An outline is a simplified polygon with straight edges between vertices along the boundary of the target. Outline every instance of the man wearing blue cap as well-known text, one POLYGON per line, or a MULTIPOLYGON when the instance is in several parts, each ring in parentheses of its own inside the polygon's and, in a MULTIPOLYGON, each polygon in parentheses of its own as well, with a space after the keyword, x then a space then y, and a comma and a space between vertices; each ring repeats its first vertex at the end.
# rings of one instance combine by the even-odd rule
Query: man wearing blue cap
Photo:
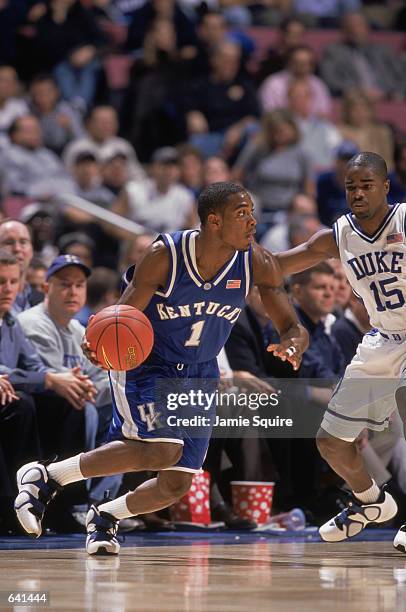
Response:
MULTIPOLYGON (((66 390, 65 398, 78 411, 85 410, 86 449, 92 449, 99 440, 110 421, 111 413, 111 398, 107 372, 91 364, 83 355, 81 344, 85 329, 74 317, 86 302, 87 280, 92 271, 75 255, 65 254, 55 258, 46 272, 45 297, 44 302, 20 314, 18 320, 27 336, 34 345, 45 365, 57 372, 72 372, 80 383, 80 389, 73 387, 66 390)), ((55 419, 53 402, 48 398, 42 396, 39 400, 39 410, 40 428, 48 430, 49 434, 44 437, 51 443, 45 450, 47 455, 59 453, 57 437, 51 432, 55 419)), ((108 483, 100 484, 103 489, 100 493, 102 498, 105 489, 118 490, 122 477, 113 477, 108 483)), ((98 498, 99 486, 96 490, 92 489, 91 494, 98 498)), ((75 420, 74 413, 71 418, 75 420)))

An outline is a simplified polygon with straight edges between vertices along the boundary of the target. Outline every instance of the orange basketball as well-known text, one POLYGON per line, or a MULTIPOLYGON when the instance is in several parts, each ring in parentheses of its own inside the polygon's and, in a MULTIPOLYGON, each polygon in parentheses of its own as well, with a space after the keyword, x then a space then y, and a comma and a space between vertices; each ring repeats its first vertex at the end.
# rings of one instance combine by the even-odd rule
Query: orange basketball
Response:
POLYGON ((86 330, 86 338, 90 345, 91 350, 95 352, 98 360, 107 369, 123 371, 129 370, 139 366, 148 356, 151 352, 154 340, 154 334, 150 321, 140 310, 128 305, 114 305, 105 308, 98 312, 91 320, 86 330))

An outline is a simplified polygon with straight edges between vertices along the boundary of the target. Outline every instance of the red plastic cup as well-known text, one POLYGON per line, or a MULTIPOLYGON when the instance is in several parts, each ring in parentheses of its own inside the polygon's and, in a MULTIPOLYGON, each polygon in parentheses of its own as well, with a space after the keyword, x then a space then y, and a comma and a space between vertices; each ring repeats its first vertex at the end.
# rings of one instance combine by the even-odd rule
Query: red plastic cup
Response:
POLYGON ((190 522, 198 524, 211 524, 211 519, 209 495, 210 487, 210 474, 204 470, 194 475, 191 487, 186 495, 170 507, 170 515, 172 521, 181 522, 190 522))
POLYGON ((274 486, 275 482, 231 481, 233 510, 239 517, 254 521, 259 525, 268 523, 271 512, 274 486))

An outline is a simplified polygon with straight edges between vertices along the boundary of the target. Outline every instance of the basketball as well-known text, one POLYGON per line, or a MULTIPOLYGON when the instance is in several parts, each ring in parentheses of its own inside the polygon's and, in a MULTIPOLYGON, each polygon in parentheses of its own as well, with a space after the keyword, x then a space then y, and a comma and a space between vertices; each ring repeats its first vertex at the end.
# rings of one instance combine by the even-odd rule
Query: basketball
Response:
POLYGON ((92 351, 96 353, 97 359, 106 369, 122 371, 126 371, 137 367, 142 364, 151 352, 154 340, 154 334, 150 321, 140 310, 128 305, 114 305, 105 308, 98 312, 91 320, 86 330, 86 338, 90 345, 92 351))

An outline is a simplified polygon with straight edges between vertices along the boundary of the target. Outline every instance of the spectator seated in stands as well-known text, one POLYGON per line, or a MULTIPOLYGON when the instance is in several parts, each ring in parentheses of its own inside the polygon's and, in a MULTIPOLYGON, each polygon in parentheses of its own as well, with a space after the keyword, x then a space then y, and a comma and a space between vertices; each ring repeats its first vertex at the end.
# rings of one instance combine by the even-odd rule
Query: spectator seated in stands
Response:
POLYGON ((0 134, 6 136, 8 130, 16 118, 20 117, 29 113, 28 107, 25 101, 19 97, 19 84, 16 70, 11 66, 4 65, 0 67, 0 134))
MULTIPOLYGON (((68 456, 74 451, 79 452, 85 445, 85 426, 83 409, 87 400, 92 400, 95 392, 94 386, 88 378, 80 373, 79 368, 66 368, 64 372, 58 372, 44 364, 35 347, 25 335, 20 323, 11 313, 13 303, 17 295, 21 281, 21 270, 16 257, 3 251, 0 256, 0 285, 3 295, 0 317, 2 322, 0 341, 0 374, 6 374, 15 391, 19 394, 23 392, 25 398, 31 407, 32 403, 30 396, 34 396, 37 412, 38 428, 42 452, 39 455, 45 458, 56 453, 60 456, 68 456), (46 404, 49 409, 46 417, 40 408, 46 404)), ((21 430, 21 436, 27 437, 31 434, 35 436, 36 427, 33 421, 31 408, 27 407, 29 411, 26 422, 20 412, 23 424, 30 425, 29 430, 21 430)), ((16 461, 24 461, 22 456, 17 457, 25 449, 19 434, 18 438, 22 443, 17 445, 13 439, 14 450, 13 455, 16 461)), ((30 454, 37 445, 34 437, 31 441, 27 440, 27 450, 30 454)), ((12 403, 10 418, 18 418, 19 405, 15 410, 12 403)), ((67 529, 73 526, 64 520, 67 529)), ((41 340, 45 342, 49 339, 45 335, 41 340)))
POLYGON ((79 138, 83 132, 82 120, 80 115, 73 108, 68 102, 60 99, 60 94, 55 81, 51 75, 44 74, 36 76, 31 82, 29 89, 30 98, 29 99, 31 113, 37 117, 40 123, 42 131, 44 145, 58 155, 60 155, 67 144, 74 139, 79 138))
MULTIPOLYGON (((100 166, 97 154, 97 149, 90 149, 87 151, 84 150, 76 155, 73 159, 71 168, 72 182, 71 188, 69 192, 85 199, 104 208, 110 208, 114 198, 114 194, 102 185, 102 179, 100 166)), ((82 211, 75 210, 72 215, 81 215, 82 211)))
POLYGON ((203 167, 203 183, 205 187, 215 182, 226 182, 231 180, 231 172, 229 166, 225 160, 221 157, 216 156, 212 156, 205 160, 203 167))
POLYGON ((323 227, 318 218, 314 213, 306 213, 304 214, 290 214, 287 220, 272 227, 264 236, 261 241, 261 245, 273 252, 281 250, 285 250, 299 245, 306 241, 323 227))
POLYGON ((102 186, 107 189, 116 196, 120 193, 130 179, 130 159, 127 151, 125 151, 122 147, 115 145, 108 145, 103 148, 99 155, 99 159, 102 179, 102 186))
POLYGON ((60 237, 57 244, 61 255, 73 255, 82 261, 88 268, 93 268, 94 258, 96 248, 96 244, 89 236, 82 232, 70 232, 72 233, 65 234, 60 237))
POLYGON ((87 131, 86 135, 70 143, 64 151, 63 158, 64 162, 69 169, 72 165, 73 161, 79 152, 93 150, 95 147, 101 158, 105 148, 111 151, 111 147, 117 147, 117 149, 126 154, 129 160, 131 177, 139 179, 144 178, 144 173, 138 161, 134 150, 130 144, 124 139, 117 136, 118 128, 118 116, 116 111, 112 106, 105 105, 103 106, 96 106, 91 109, 88 114, 85 122, 85 126, 87 131))
POLYGON ((299 318, 310 334, 310 344, 308 349, 304 354, 301 366, 299 370, 299 375, 304 378, 324 378, 329 379, 329 384, 333 385, 334 381, 343 374, 345 366, 344 356, 339 346, 333 338, 325 332, 324 318, 332 312, 335 304, 336 288, 333 268, 323 261, 316 266, 291 277, 291 291, 299 318))
POLYGON ((19 221, 27 226, 31 236, 34 256, 44 262, 48 266, 58 253, 55 243, 56 229, 56 221, 55 210, 52 205, 37 203, 32 203, 25 206, 22 210, 19 216, 19 221))
POLYGON ((376 120, 375 116, 374 105, 367 95, 361 91, 353 90, 345 94, 342 101, 342 120, 338 128, 344 138, 353 141, 358 146, 361 151, 371 151, 381 155, 385 160, 390 171, 393 167, 393 152, 394 146, 392 129, 386 124, 376 120))
POLYGON ((301 142, 303 150, 308 154, 312 164, 312 170, 315 172, 332 168, 335 150, 343 138, 335 125, 329 121, 319 117, 312 113, 312 92, 309 83, 302 79, 290 81, 288 92, 288 108, 292 113, 301 133, 302 138, 301 142))
POLYGON ((33 257, 33 247, 30 233, 26 225, 20 221, 9 219, 5 219, 0 222, 0 249, 9 253, 15 256, 19 265, 21 270, 20 283, 17 294, 13 301, 12 311, 14 315, 28 309, 42 301, 44 297, 42 293, 32 288, 28 283, 26 279, 27 271, 30 263, 33 257))
MULTIPOLYGON (((234 178, 242 181, 254 195, 256 204, 259 209, 259 220, 266 228, 278 221, 277 212, 283 211, 282 219, 286 219, 286 212, 294 197, 300 192, 311 196, 313 192, 313 185, 310 159, 301 146, 300 132, 289 110, 280 109, 264 114, 262 121, 262 130, 248 142, 239 156, 233 169, 234 178)), ((257 233, 260 234, 260 228, 257 226, 257 233)))
POLYGON ((390 188, 388 196, 388 201, 392 204, 406 201, 406 142, 400 142, 395 146, 394 159, 394 170, 389 174, 390 184, 390 188))
POLYGON ((329 28, 338 26, 341 18, 349 12, 353 12, 362 8, 362 0, 356 0, 293 0, 293 4, 292 8, 295 14, 303 18, 308 26, 315 27, 325 27, 329 28))
POLYGON ((404 64, 391 49, 383 45, 371 41, 368 23, 364 16, 360 13, 349 13, 343 17, 342 26, 343 41, 337 43, 333 43, 326 48, 320 66, 321 75, 333 94, 339 96, 356 88, 362 90, 368 98, 376 100, 386 98, 403 99, 406 92, 406 81, 404 77, 404 64))
POLYGON ((327 227, 331 227, 338 217, 350 211, 346 202, 344 180, 347 164, 350 159, 360 151, 354 142, 348 141, 344 141, 338 147, 335 154, 335 160, 334 169, 320 174, 317 180, 317 196, 318 214, 321 222, 327 227))
POLYGON ((20 388, 17 392, 8 378, 10 373, 4 364, 9 363, 4 353, 9 349, 8 342, 8 327, 14 324, 14 319, 8 314, 19 286, 21 273, 17 259, 12 255, 0 250, 0 318, 2 325, 0 345, 1 360, 0 391, 1 400, 0 407, 0 534, 5 535, 11 531, 15 531, 17 526, 13 518, 13 498, 16 493, 15 475, 16 471, 25 461, 29 461, 42 454, 40 447, 38 428, 35 407, 32 397, 20 388))
POLYGON ((288 92, 290 81, 299 79, 305 81, 309 85, 312 99, 311 104, 311 114, 323 117, 328 117, 331 111, 331 98, 327 87, 323 81, 313 73, 316 69, 314 52, 310 47, 303 45, 289 49, 286 67, 285 69, 268 77, 262 84, 259 91, 259 96, 263 111, 269 111, 279 108, 286 107, 288 102, 288 92))
POLYGON ((207 76, 210 72, 210 56, 213 49, 223 42, 230 41, 237 43, 241 46, 242 58, 242 65, 254 48, 254 44, 247 32, 237 27, 233 28, 231 22, 229 22, 223 10, 222 12, 210 9, 202 13, 197 29, 197 34, 198 38, 197 45, 198 52, 196 57, 193 61, 193 75, 207 76))
POLYGON ((339 317, 341 317, 347 308, 351 299, 352 291, 351 285, 350 285, 343 265, 340 259, 332 258, 327 262, 333 270, 336 283, 335 292, 335 301, 332 314, 327 315, 325 319, 325 325, 327 333, 331 333, 331 327, 339 317))
POLYGON ((55 153, 43 146, 42 130, 38 119, 32 115, 24 115, 14 120, 8 132, 11 143, 3 153, 2 158, 2 169, 6 190, 9 194, 46 199, 65 190, 67 183, 67 173, 62 163, 55 153))
POLYGON ((331 334, 339 345, 345 358, 345 364, 348 365, 354 356, 358 346, 362 341, 363 337, 371 328, 368 314, 362 301, 351 291, 348 304, 344 310, 342 315, 336 320, 331 329, 331 334))
POLYGON ((190 142, 202 151, 205 157, 221 154, 228 158, 236 153, 258 118, 259 111, 256 93, 252 82, 248 77, 241 75, 240 69, 241 57, 241 49, 239 45, 230 41, 225 41, 216 46, 210 53, 210 73, 208 77, 195 80, 190 83, 189 89, 185 96, 186 122, 190 142))
POLYGON ((190 190, 196 201, 203 186, 203 175, 204 161, 201 152, 196 148, 191 145, 185 144, 178 147, 180 178, 180 183, 190 190))
MULTIPOLYGON (((130 181, 113 205, 112 210, 143 225, 152 231, 173 231, 183 228, 193 227, 197 224, 196 208, 194 198, 186 188, 178 183, 179 177, 178 154, 175 148, 169 147, 164 147, 154 152, 150 172, 150 178, 143 181, 130 181)), ((116 235, 121 236, 121 230, 111 229, 116 235)))
POLYGON ((122 243, 122 247, 119 268, 120 272, 123 273, 132 265, 137 265, 144 255, 148 248, 152 243, 156 237, 156 233, 145 233, 134 236, 132 239, 122 243))
MULTIPOLYGON (((86 300, 87 280, 92 271, 73 255, 61 255, 54 259, 47 271, 45 289, 46 298, 44 302, 19 315, 18 320, 26 336, 33 345, 46 367, 60 376, 74 372, 76 377, 82 382, 84 389, 77 392, 71 391, 70 401, 77 410, 85 410, 86 431, 86 441, 84 449, 89 450, 105 440, 111 417, 112 408, 108 375, 106 371, 93 365, 84 357, 81 346, 85 329, 74 317, 84 305, 86 300)), ((48 421, 49 413, 55 409, 50 398, 41 398, 41 408, 40 413, 43 417, 40 428, 41 434, 52 440, 54 420, 48 421)), ((95 488, 92 483, 91 494, 96 502, 103 499, 104 490, 114 488, 116 495, 121 481, 121 475, 103 479, 103 486, 99 483, 95 488)), ((49 443, 48 452, 59 452, 56 444, 49 443)))
POLYGON ((34 257, 31 261, 28 268, 27 273, 26 279, 28 284, 30 285, 32 289, 44 294, 44 287, 46 280, 46 274, 48 266, 40 259, 34 257))
POLYGON ((131 69, 129 86, 125 96, 123 129, 136 150, 142 161, 148 162, 154 150, 165 145, 174 145, 184 138, 184 128, 180 102, 183 98, 183 90, 195 76, 189 54, 191 47, 179 48, 174 25, 170 18, 155 17, 144 36, 143 48, 131 69))
POLYGON ((73 104, 80 112, 84 112, 92 106, 96 93, 100 71, 100 64, 97 56, 98 50, 105 42, 104 36, 91 12, 83 6, 80 0, 50 0, 44 15, 36 24, 36 32, 35 43, 41 55, 42 64, 46 70, 53 70, 57 84, 63 98, 73 104))
POLYGON ((196 35, 193 23, 190 20, 185 14, 175 0, 153 0, 146 3, 135 11, 132 15, 131 22, 129 26, 126 47, 129 51, 139 50, 142 46, 145 32, 148 30, 151 23, 155 18, 168 19, 173 23, 175 29, 178 48, 187 47, 196 48, 196 35))
POLYGON ((267 50, 267 55, 261 63, 258 70, 257 77, 257 82, 262 83, 266 77, 275 73, 282 71, 286 66, 288 54, 291 49, 304 45, 304 35, 306 28, 303 22, 295 16, 284 19, 279 28, 277 44, 267 50))

